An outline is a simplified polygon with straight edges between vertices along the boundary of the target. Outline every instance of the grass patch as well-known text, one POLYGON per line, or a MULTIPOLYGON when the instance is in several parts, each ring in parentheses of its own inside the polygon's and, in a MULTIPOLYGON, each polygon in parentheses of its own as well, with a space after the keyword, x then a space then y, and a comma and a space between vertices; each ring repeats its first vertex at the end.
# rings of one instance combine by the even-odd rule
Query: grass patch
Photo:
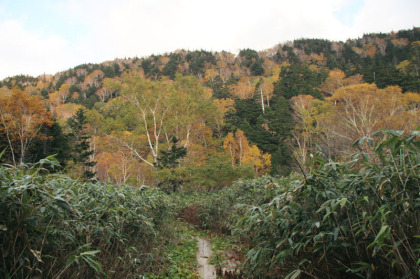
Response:
POLYGON ((196 238, 198 234, 190 225, 176 220, 176 226, 174 226, 176 236, 174 241, 167 244, 164 248, 163 256, 166 260, 161 272, 158 274, 147 274, 147 278, 159 279, 172 278, 170 279, 185 278, 185 279, 192 278, 198 278, 198 274, 196 270, 197 264, 196 254, 198 249, 196 238))

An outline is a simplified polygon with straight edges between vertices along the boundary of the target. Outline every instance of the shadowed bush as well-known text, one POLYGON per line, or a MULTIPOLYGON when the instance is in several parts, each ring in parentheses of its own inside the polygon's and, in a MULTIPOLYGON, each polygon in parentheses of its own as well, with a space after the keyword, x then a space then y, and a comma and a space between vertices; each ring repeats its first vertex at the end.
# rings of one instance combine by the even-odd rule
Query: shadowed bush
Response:
POLYGON ((44 165, 58 166, 55 160, 50 157, 35 165, 18 168, 0 165, 0 273, 2 278, 93 278, 98 277, 125 278, 130 274, 141 274, 151 269, 152 263, 156 264, 156 249, 161 243, 160 237, 165 230, 169 214, 166 195, 155 189, 141 188, 94 183, 82 183, 62 175, 47 174, 44 165))

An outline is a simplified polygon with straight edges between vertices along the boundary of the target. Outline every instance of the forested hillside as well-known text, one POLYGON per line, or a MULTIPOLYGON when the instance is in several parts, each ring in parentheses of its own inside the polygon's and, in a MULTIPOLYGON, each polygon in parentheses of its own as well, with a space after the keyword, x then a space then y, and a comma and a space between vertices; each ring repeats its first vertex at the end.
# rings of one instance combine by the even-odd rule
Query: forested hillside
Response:
MULTIPOLYGON (((11 99, 33 98, 29 105, 44 107, 49 111, 42 122, 30 124, 32 130, 42 127, 41 131, 29 131, 22 136, 7 123, 8 119, 2 119, 4 136, 1 145, 9 151, 4 158, 11 162, 34 162, 48 155, 59 153, 57 157, 67 169, 80 167, 92 172, 99 179, 119 183, 131 180, 140 183, 156 183, 153 168, 162 151, 170 150, 172 139, 177 138, 178 145, 186 148, 186 155, 179 159, 181 166, 194 168, 193 173, 197 174, 205 167, 213 167, 215 157, 219 163, 230 163, 235 167, 252 167, 256 175, 267 173, 288 174, 293 166, 290 162, 292 154, 299 161, 305 160, 303 153, 317 144, 332 156, 337 157, 356 139, 380 128, 412 129, 418 120, 398 114, 409 114, 409 108, 417 105, 419 95, 406 92, 420 93, 419 73, 420 29, 414 29, 389 34, 366 34, 361 39, 336 42, 319 39, 301 39, 277 45, 271 49, 258 52, 250 49, 242 49, 237 56, 228 52, 188 51, 182 50, 172 53, 141 58, 123 59, 97 64, 82 65, 56 75, 35 77, 18 76, 5 79, 0 83, 3 108, 7 112, 8 98, 20 90, 25 94, 11 99), (376 107, 368 123, 349 123, 351 116, 339 114, 343 109, 356 103, 367 94, 372 94, 369 106, 376 107), (84 109, 81 126, 75 131, 67 121, 80 109, 84 109), (83 133, 90 138, 90 147, 84 146, 86 154, 76 148, 80 138, 76 133, 83 133), (238 144, 243 141, 245 145, 238 151, 238 144), (381 109, 376 102, 388 107, 381 109), (401 121, 404 116, 408 121, 401 121)), ((359 107, 355 109, 372 109, 359 107)))
POLYGON ((85 64, 52 76, 46 75, 37 77, 17 76, 5 79, 0 83, 2 112, 10 114, 2 118, 2 133, 1 148, 8 148, 3 160, 16 165, 26 162, 34 162, 54 153, 68 173, 80 174, 82 168, 87 176, 116 183, 157 184, 156 168, 166 184, 176 172, 182 173, 183 181, 173 182, 180 185, 189 185, 189 181, 202 181, 199 186, 213 188, 224 181, 209 181, 204 174, 215 169, 227 170, 222 179, 231 182, 252 167, 256 176, 268 173, 285 175, 306 161, 306 154, 316 146, 333 158, 342 158, 355 140, 381 128, 412 129, 417 125, 417 105, 419 101, 420 28, 388 34, 367 34, 361 38, 344 42, 335 42, 319 39, 301 39, 277 45, 271 49, 260 51, 244 49, 237 55, 225 52, 191 51, 180 50, 172 53, 141 58, 118 59, 100 64, 85 64), (22 118, 24 109, 37 116, 25 127, 12 125, 22 118), (176 158, 171 155, 171 146, 185 148, 185 152, 176 158), (158 164, 158 160, 175 160, 169 164, 158 164), (362 114, 370 119, 361 119, 362 114))
POLYGON ((47 278, 71 278, 71 274, 116 278, 147 273, 150 278, 193 278, 194 241, 178 236, 196 233, 179 220, 216 234, 233 237, 234 249, 242 263, 237 278, 333 278, 358 277, 375 278, 419 278, 419 201, 420 53, 420 27, 388 34, 365 34, 362 38, 339 42, 317 39, 300 39, 279 44, 268 50, 241 49, 238 53, 181 50, 161 55, 119 59, 98 64, 85 64, 53 75, 9 77, 0 82, 0 172, 0 243, 0 271, 10 277, 23 278, 35 275, 47 278))

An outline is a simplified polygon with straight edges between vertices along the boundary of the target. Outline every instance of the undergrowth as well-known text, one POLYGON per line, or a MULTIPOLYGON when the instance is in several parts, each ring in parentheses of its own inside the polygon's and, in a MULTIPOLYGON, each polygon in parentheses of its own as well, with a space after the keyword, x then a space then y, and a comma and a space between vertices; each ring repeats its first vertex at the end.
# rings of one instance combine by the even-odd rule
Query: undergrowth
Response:
POLYGON ((147 278, 156 279, 179 279, 198 278, 198 273, 196 272, 197 262, 196 254, 198 249, 197 244, 197 232, 188 224, 176 220, 174 228, 174 236, 173 240, 162 247, 163 256, 165 260, 163 267, 159 272, 147 274, 147 278))
POLYGON ((34 165, 17 168, 5 165, 0 167, 0 272, 3 278, 125 278, 130 275, 143 273, 155 268, 161 260, 159 251, 164 239, 170 238, 168 230, 170 214, 166 195, 156 189, 145 187, 120 186, 96 183, 83 183, 62 175, 49 174, 45 166, 52 167, 57 166, 57 162, 52 158, 48 158, 34 165))
POLYGON ((374 147, 372 138, 361 139, 355 144, 361 149, 348 162, 335 162, 323 159, 322 155, 312 157, 310 173, 277 179, 268 176, 250 180, 241 180, 216 192, 179 192, 169 196, 155 188, 123 186, 94 183, 82 183, 61 175, 49 174, 44 165, 55 166, 56 162, 50 157, 35 165, 19 168, 0 166, 0 273, 5 278, 128 278, 196 278, 197 229, 208 231, 208 235, 212 240, 213 257, 209 261, 219 269, 226 266, 226 251, 236 251, 242 262, 240 273, 246 278, 420 278, 420 154, 419 131, 406 136, 396 131, 384 131, 375 135, 379 142, 374 147), (193 225, 186 225, 181 219, 193 225))
POLYGON ((304 178, 292 181, 279 180, 276 194, 269 202, 256 206, 249 206, 235 233, 247 239, 250 245, 243 268, 249 278, 356 278, 420 278, 420 187, 419 180, 420 152, 419 132, 414 132, 407 137, 396 131, 385 131, 377 135, 386 138, 368 149, 366 144, 372 144, 374 139, 363 139, 357 143, 362 147, 360 152, 354 155, 351 161, 342 163, 323 161, 319 156, 314 163, 319 166, 304 178))

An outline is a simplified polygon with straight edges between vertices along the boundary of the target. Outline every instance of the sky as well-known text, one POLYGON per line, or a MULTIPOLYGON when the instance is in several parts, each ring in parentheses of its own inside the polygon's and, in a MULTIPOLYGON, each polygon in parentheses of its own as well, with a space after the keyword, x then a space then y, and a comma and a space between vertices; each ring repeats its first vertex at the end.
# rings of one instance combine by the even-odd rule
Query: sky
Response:
POLYGON ((358 38, 368 33, 386 33, 420 26, 420 0, 257 0, 82 0, 0 0, 0 80, 10 76, 21 74, 36 76, 43 74, 54 74, 85 63, 99 63, 117 58, 143 57, 171 52, 180 49, 190 50, 225 51, 236 53, 241 49, 250 48, 258 51, 270 48, 277 44, 301 38, 318 38, 339 41, 358 38))

